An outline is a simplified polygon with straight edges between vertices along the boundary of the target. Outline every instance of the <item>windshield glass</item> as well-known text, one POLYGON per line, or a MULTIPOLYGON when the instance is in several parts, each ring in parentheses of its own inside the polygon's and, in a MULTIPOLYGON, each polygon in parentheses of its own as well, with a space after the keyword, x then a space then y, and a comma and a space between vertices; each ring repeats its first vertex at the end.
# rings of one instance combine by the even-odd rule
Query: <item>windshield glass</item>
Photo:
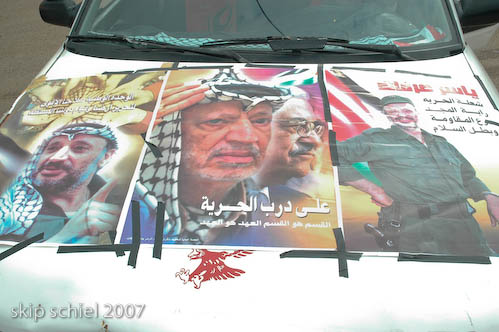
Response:
MULTIPOLYGON (((207 42, 245 38, 288 37, 323 37, 347 40, 352 43, 361 44, 387 45, 394 44, 400 47, 426 46, 430 48, 455 41, 456 36, 453 25, 449 23, 448 9, 444 0, 290 0, 283 1, 269 0, 90 0, 86 5, 82 16, 72 34, 100 36, 118 35, 173 44, 180 46, 199 46, 207 42)), ((263 44, 249 45, 223 45, 227 47, 244 49, 249 47, 264 48, 269 47, 263 44)))

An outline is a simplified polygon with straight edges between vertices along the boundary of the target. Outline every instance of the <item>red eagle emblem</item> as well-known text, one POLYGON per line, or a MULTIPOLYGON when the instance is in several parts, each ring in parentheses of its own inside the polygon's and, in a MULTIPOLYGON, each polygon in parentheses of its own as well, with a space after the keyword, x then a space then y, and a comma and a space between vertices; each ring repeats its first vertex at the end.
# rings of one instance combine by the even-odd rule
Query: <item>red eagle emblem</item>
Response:
POLYGON ((207 281, 212 279, 217 280, 224 280, 228 278, 233 278, 239 276, 245 272, 242 270, 230 267, 225 264, 224 260, 228 257, 240 258, 248 255, 252 253, 251 251, 237 250, 231 253, 226 251, 216 252, 203 249, 199 250, 194 248, 188 256, 190 260, 201 259, 200 265, 190 274, 190 271, 183 268, 174 275, 180 278, 185 284, 190 281, 193 282, 195 288, 199 289, 202 282, 207 281))

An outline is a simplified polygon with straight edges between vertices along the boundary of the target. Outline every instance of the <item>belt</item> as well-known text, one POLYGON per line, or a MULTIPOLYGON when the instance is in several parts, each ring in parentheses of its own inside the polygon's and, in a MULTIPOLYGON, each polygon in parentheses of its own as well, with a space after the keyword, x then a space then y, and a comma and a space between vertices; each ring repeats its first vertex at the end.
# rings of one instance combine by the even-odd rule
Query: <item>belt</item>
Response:
POLYGON ((425 204, 400 203, 400 210, 402 215, 416 215, 422 219, 427 219, 434 215, 445 214, 462 215, 467 212, 470 213, 468 207, 472 208, 468 205, 467 201, 457 201, 452 202, 448 202, 425 204))

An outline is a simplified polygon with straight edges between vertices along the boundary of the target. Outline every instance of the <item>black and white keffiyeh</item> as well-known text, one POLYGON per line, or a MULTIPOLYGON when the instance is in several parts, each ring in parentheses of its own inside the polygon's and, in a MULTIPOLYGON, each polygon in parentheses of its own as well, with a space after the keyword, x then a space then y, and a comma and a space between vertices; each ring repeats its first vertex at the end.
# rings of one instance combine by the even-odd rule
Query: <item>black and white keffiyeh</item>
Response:
POLYGON ((235 100, 241 101, 246 112, 251 110, 257 105, 262 102, 269 102, 275 111, 288 99, 292 96, 296 96, 297 92, 292 93, 291 88, 287 88, 251 83, 244 79, 241 74, 236 73, 233 69, 223 69, 211 79, 201 81, 202 84, 210 88, 205 94, 205 98, 199 103, 204 104, 214 102, 228 101, 235 100))
MULTIPOLYGON (((178 186, 178 179, 181 157, 181 111, 170 114, 162 119, 163 121, 155 127, 150 138, 150 142, 156 145, 161 151, 163 157, 157 158, 149 149, 145 155, 140 174, 140 178, 136 185, 135 192, 148 207, 154 216, 158 201, 164 202, 166 210, 165 217, 165 226, 163 232, 163 238, 178 238, 189 239, 193 233, 200 235, 192 226, 192 220, 182 220, 181 207, 179 203, 178 186)), ((287 100, 304 92, 299 90, 298 94, 290 88, 251 83, 244 79, 241 74, 237 74, 233 69, 223 68, 213 78, 202 81, 202 84, 211 88, 205 93, 205 97, 200 103, 204 104, 212 102, 218 102, 235 100, 243 102, 244 111, 249 111, 262 102, 270 102, 274 112, 287 100)), ((192 244, 203 244, 203 239, 189 243, 192 244)), ((193 214, 191 210, 187 215, 190 219, 193 214)), ((189 244, 183 240, 182 244, 189 244)))
POLYGON ((15 235, 23 235, 31 226, 38 215, 43 205, 43 198, 39 191, 34 187, 32 177, 38 164, 40 157, 48 144, 53 138, 62 135, 67 136, 70 141, 78 134, 83 134, 100 136, 108 141, 108 149, 118 149, 117 139, 113 131, 109 126, 95 123, 80 123, 67 125, 56 130, 39 145, 32 157, 16 179, 0 198, 0 235, 10 234, 15 235))

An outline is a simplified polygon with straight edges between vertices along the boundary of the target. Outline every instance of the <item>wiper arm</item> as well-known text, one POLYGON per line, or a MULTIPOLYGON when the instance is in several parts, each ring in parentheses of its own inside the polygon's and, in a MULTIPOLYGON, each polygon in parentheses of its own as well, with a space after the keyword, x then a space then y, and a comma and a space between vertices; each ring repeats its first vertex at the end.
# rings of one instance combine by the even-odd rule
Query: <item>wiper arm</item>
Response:
POLYGON ((67 38, 74 41, 82 42, 99 40, 104 41, 112 41, 124 43, 135 49, 154 46, 154 49, 162 49, 172 51, 187 52, 211 56, 227 58, 235 60, 236 62, 249 63, 249 61, 239 54, 231 50, 226 50, 222 51, 218 50, 202 50, 198 48, 190 47, 185 47, 167 43, 157 41, 140 39, 126 36, 114 35, 69 35, 67 38))
POLYGON ((367 44, 360 44, 349 42, 350 41, 344 42, 339 42, 336 40, 332 40, 327 37, 326 42, 327 45, 344 47, 345 48, 375 52, 389 54, 393 54, 404 60, 408 60, 412 61, 416 60, 416 59, 403 53, 397 45, 393 44, 389 45, 367 44))
POLYGON ((396 55, 400 58, 406 60, 415 60, 415 59, 403 53, 398 46, 394 45, 359 44, 353 43, 349 40, 332 38, 310 37, 290 37, 270 36, 272 37, 260 38, 252 38, 232 39, 206 42, 199 47, 231 46, 238 45, 244 45, 267 44, 275 51, 291 50, 292 51, 308 51, 327 52, 331 51, 324 49, 326 45, 336 46, 345 48, 396 55))

